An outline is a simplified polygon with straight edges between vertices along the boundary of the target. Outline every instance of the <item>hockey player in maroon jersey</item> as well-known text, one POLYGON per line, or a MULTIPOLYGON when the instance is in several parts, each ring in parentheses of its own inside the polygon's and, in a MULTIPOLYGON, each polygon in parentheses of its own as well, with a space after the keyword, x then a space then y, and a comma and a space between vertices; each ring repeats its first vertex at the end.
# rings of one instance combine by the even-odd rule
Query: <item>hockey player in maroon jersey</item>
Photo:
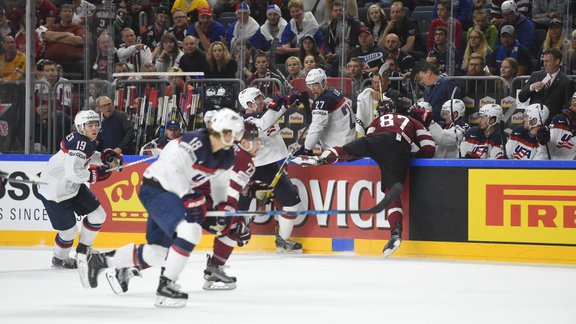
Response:
POLYGON ((355 158, 370 157, 378 164, 381 174, 381 190, 387 195, 392 195, 396 197, 387 208, 387 217, 391 231, 391 236, 383 251, 385 258, 397 250, 401 243, 403 210, 400 198, 400 190, 396 191, 390 190, 393 186, 402 188, 413 152, 415 157, 426 158, 433 158, 435 151, 435 144, 428 130, 422 125, 421 121, 406 115, 407 111, 402 107, 398 107, 391 101, 380 101, 378 109, 379 117, 373 120, 366 130, 366 135, 359 138, 343 146, 336 146, 324 151, 318 159, 319 163, 334 163, 340 161, 348 161, 355 158))

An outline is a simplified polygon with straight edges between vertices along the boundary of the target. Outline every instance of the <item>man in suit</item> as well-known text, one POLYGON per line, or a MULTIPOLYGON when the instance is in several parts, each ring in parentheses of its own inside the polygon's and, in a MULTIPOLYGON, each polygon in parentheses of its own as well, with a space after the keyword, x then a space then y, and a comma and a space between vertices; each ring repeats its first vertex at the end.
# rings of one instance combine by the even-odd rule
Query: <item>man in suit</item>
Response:
POLYGON ((530 99, 530 104, 539 103, 546 105, 550 110, 550 119, 561 112, 565 108, 569 108, 572 95, 574 92, 574 86, 573 81, 566 76, 560 69, 562 58, 562 52, 555 48, 551 48, 543 52, 543 64, 544 70, 532 73, 529 79, 523 87, 518 96, 520 101, 524 102, 530 99))

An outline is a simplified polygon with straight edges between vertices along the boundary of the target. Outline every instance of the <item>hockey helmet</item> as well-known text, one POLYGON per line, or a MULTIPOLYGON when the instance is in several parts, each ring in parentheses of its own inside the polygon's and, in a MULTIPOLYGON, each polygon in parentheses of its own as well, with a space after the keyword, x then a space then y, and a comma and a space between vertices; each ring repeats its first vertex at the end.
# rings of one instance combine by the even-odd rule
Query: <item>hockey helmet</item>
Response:
POLYGON ((224 145, 229 147, 233 145, 234 141, 239 141, 242 139, 244 131, 244 123, 242 119, 239 114, 228 108, 223 108, 213 115, 210 126, 212 130, 223 135, 225 131, 232 131, 232 142, 226 142, 223 136, 220 137, 224 145))
POLYGON ((426 111, 432 111, 432 105, 431 107, 430 103, 423 101, 419 101, 421 102, 416 102, 416 103, 414 107, 415 108, 428 110, 426 111))
POLYGON ((264 97, 260 89, 254 87, 250 87, 241 91, 238 96, 238 99, 240 103, 244 109, 248 109, 248 103, 255 103, 256 98, 260 96, 264 97))
POLYGON ((388 98, 384 98, 378 102, 378 107, 377 111, 379 116, 382 116, 386 114, 395 113, 397 112, 396 105, 392 100, 388 98))
POLYGON ((501 6, 501 11, 504 15, 505 14, 509 12, 514 12, 516 15, 517 11, 517 7, 516 3, 512 0, 506 0, 508 1, 504 1, 501 6))
POLYGON ((532 128, 541 125, 547 121, 549 116, 549 110, 546 105, 538 104, 532 104, 525 108, 524 113, 524 118, 528 119, 529 128, 532 128))
POLYGON ((91 122, 97 122, 100 126, 100 117, 95 111, 91 110, 84 110, 86 111, 81 111, 77 113, 75 117, 74 122, 76 129, 80 134, 85 135, 86 135, 85 128, 85 124, 91 122))
POLYGON ((306 77, 306 83, 309 87, 312 85, 317 83, 323 86, 325 85, 327 78, 327 77, 324 70, 320 68, 316 68, 309 71, 306 77))
POLYGON ((244 133, 242 139, 247 139, 245 140, 251 141, 259 137, 259 131, 256 125, 245 121, 244 124, 244 133))
POLYGON ((204 113, 203 120, 205 125, 207 126, 211 121, 214 115, 216 114, 217 110, 210 110, 205 112, 204 113))
POLYGON ((490 127, 499 124, 501 120, 502 122, 503 116, 503 111, 501 106, 496 104, 486 104, 480 108, 479 113, 480 116, 486 116, 488 119, 488 127, 490 127), (496 120, 492 123, 490 123, 490 122, 493 116, 496 120))
POLYGON ((463 101, 459 99, 451 99, 453 100, 448 100, 442 105, 441 112, 441 116, 443 116, 448 113, 450 116, 451 114, 453 120, 453 115, 452 116, 451 113, 452 112, 457 112, 458 114, 458 118, 454 119, 455 120, 464 116, 465 112, 465 106, 463 101))

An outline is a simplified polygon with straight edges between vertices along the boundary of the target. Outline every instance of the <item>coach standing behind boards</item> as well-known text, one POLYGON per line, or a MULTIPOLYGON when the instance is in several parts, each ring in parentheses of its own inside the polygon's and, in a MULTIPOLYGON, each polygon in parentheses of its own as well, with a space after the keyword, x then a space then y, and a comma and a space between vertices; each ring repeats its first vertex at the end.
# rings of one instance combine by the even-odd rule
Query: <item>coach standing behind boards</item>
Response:
POLYGON ((120 111, 116 111, 114 106, 110 98, 106 96, 102 96, 95 100, 102 118, 100 130, 97 137, 98 144, 98 148, 102 151, 107 148, 112 149, 118 153, 123 154, 134 154, 134 139, 135 137, 132 123, 128 119, 128 115, 124 112, 120 111))
POLYGON ((550 120, 556 115, 560 113, 565 108, 569 108, 572 95, 574 92, 574 86, 573 81, 566 76, 560 69, 562 58, 562 54, 556 47, 543 51, 543 62, 544 70, 532 73, 529 79, 523 87, 518 96, 520 101, 524 102, 530 99, 530 104, 539 103, 547 106, 550 110, 550 120))

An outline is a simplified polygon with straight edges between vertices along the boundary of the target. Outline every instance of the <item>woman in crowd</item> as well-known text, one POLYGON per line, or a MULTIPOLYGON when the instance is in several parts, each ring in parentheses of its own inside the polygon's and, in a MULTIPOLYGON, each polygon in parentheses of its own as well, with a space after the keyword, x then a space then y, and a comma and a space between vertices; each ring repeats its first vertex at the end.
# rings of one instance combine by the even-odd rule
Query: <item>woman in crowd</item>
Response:
POLYGON ((503 59, 500 69, 500 76, 505 79, 505 84, 499 83, 499 89, 498 89, 501 94, 510 94, 514 96, 516 95, 512 93, 512 82, 514 78, 518 75, 518 64, 517 60, 511 57, 503 59))
POLYGON ((479 54, 486 60, 489 54, 490 56, 493 50, 488 46, 484 35, 482 31, 476 30, 472 30, 469 36, 466 48, 464 54, 462 69, 466 72, 469 59, 471 54, 475 53, 479 54))
POLYGON ((324 57, 320 52, 319 48, 313 36, 311 35, 305 35, 300 46, 299 55, 300 62, 304 62, 306 56, 311 55, 314 57, 314 60, 319 68, 326 69, 326 61, 324 57))
POLYGON ((386 15, 384 11, 379 4, 373 4, 368 8, 367 13, 367 22, 366 26, 370 29, 375 40, 379 43, 387 24, 387 19, 386 15))
MULTIPOLYGON (((567 53, 571 47, 571 43, 565 36, 565 32, 562 26, 562 21, 558 19, 551 19, 549 27, 544 42, 540 51, 540 66, 542 66, 543 59, 541 54, 546 50, 553 48, 557 48, 561 53, 567 53)), ((568 67, 570 61, 564 58, 561 63, 561 70, 565 71, 564 70, 565 66, 568 67)))
POLYGON ((235 78, 238 67, 237 61, 233 59, 226 45, 223 42, 217 41, 212 43, 208 49, 207 54, 207 59, 209 67, 206 73, 206 78, 235 78))
POLYGON ((310 70, 317 68, 317 65, 315 59, 313 55, 307 55, 304 59, 304 74, 307 75, 310 70))
POLYGON ((287 78, 289 82, 295 79, 305 77, 305 75, 303 71, 302 70, 302 66, 301 62, 299 58, 295 56, 292 56, 287 59, 285 64, 287 73, 288 73, 287 78))
POLYGON ((155 63, 156 71, 159 72, 167 72, 171 68, 175 66, 180 59, 184 53, 179 49, 178 45, 178 41, 176 37, 171 33, 164 33, 161 39, 161 52, 158 58, 155 63))

